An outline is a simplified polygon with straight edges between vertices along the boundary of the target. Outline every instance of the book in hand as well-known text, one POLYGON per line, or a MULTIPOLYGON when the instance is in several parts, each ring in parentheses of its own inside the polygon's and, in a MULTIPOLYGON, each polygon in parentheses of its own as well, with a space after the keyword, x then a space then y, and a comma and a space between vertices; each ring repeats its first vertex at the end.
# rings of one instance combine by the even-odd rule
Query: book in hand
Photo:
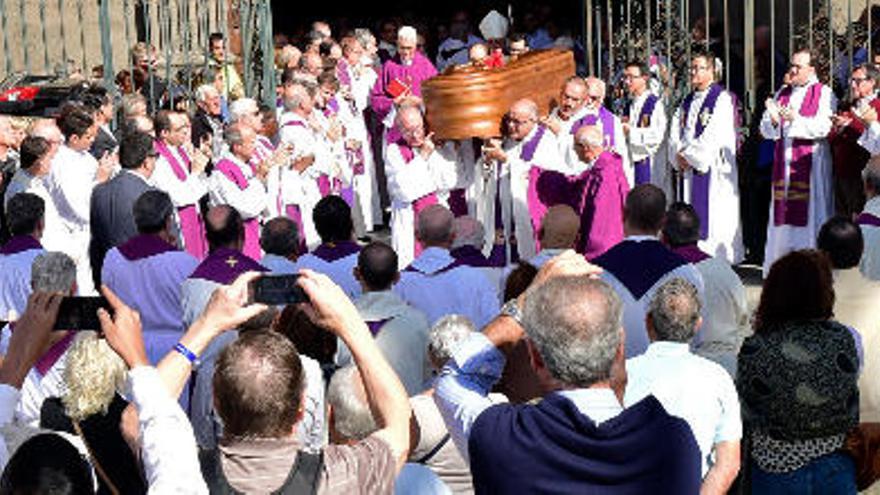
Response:
POLYGON ((388 84, 386 89, 387 93, 391 95, 391 97, 395 99, 399 96, 408 92, 410 92, 410 88, 405 84, 398 79, 400 78, 393 78, 388 84))

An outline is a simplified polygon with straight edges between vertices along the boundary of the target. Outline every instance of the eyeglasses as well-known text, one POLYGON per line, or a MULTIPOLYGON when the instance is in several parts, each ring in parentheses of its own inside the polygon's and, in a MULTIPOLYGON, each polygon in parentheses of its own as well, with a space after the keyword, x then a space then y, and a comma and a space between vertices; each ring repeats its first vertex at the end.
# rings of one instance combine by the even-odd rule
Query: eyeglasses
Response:
POLYGON ((859 84, 861 83, 869 80, 869 78, 865 77, 854 77, 852 78, 851 79, 851 83, 855 84, 859 84))
POLYGON ((702 70, 708 70, 710 69, 706 66, 691 66, 689 70, 693 73, 698 72, 702 70))
POLYGON ((789 70, 792 71, 797 72, 803 69, 810 67, 809 65, 799 64, 792 64, 789 66, 789 70))
POLYGON ((603 100, 603 96, 601 95, 588 95, 590 94, 586 95, 585 99, 589 101, 601 101, 603 100))

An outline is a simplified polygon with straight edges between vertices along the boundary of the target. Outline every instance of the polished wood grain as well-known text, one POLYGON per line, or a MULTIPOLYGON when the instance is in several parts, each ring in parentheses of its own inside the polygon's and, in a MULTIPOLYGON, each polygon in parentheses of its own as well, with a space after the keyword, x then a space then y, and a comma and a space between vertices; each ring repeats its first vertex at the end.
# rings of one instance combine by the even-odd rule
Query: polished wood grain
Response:
POLYGON ((563 82, 575 73, 575 62, 571 51, 550 49, 531 52, 499 69, 483 69, 471 67, 462 67, 423 82, 421 86, 429 128, 437 139, 465 139, 475 137, 487 138, 501 136, 500 121, 513 102, 522 98, 531 98, 539 105, 542 114, 546 114, 555 103, 563 82))

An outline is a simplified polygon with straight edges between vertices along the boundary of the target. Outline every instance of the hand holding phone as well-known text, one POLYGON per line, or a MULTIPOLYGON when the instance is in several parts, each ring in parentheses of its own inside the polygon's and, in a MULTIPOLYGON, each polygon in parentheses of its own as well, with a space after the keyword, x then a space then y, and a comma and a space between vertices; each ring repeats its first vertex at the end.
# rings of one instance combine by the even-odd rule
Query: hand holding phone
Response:
POLYGON ((112 314, 112 309, 106 298, 102 297, 80 297, 64 297, 61 302, 57 317, 53 329, 56 330, 90 330, 101 331, 100 321, 98 317, 98 310, 103 309, 112 314))
POLYGON ((303 303, 309 302, 309 298, 298 284, 299 274, 288 274, 286 275, 263 275, 251 281, 249 285, 248 296, 248 301, 252 303, 260 303, 270 305, 283 305, 303 303))

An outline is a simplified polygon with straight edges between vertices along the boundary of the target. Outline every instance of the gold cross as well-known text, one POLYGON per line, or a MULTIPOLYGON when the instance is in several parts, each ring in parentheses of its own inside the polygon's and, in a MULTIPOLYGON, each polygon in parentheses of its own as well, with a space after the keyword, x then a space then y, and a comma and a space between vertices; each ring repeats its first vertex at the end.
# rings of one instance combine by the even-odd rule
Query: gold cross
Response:
POLYGON ((230 266, 230 268, 235 268, 235 267, 239 261, 232 256, 228 256, 230 257, 224 262, 230 266))

